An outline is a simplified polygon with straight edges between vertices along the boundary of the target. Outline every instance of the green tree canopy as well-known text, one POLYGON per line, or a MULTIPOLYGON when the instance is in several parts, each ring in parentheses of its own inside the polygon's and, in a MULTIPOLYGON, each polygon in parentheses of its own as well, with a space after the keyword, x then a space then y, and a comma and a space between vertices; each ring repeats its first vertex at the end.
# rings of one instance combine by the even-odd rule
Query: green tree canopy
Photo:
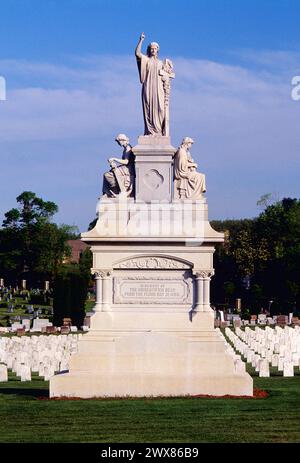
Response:
POLYGON ((76 238, 78 232, 77 228, 66 225, 58 225, 51 222, 52 217, 58 210, 58 206, 53 202, 44 200, 36 196, 33 192, 25 191, 16 198, 18 204, 18 208, 13 208, 5 214, 5 218, 3 222, 3 227, 0 231, 0 268, 3 276, 13 283, 22 277, 29 280, 46 279, 52 279, 62 261, 63 257, 69 254, 70 250, 67 244, 67 240, 76 238))
POLYGON ((25 191, 16 198, 16 201, 20 204, 19 208, 14 208, 9 211, 5 214, 5 218, 3 222, 3 227, 8 228, 21 228, 25 226, 33 225, 39 223, 44 223, 50 220, 54 214, 58 212, 58 206, 54 202, 46 201, 36 196, 35 193, 29 191, 25 191))
POLYGON ((211 223, 215 229, 225 232, 225 245, 217 247, 215 255, 216 276, 213 280, 212 289, 214 303, 221 303, 230 297, 232 306, 236 298, 241 298, 245 306, 249 306, 255 312, 263 306, 268 309, 271 299, 275 303, 271 306, 276 308, 277 312, 287 313, 296 306, 300 310, 300 200, 290 198, 286 198, 269 205, 270 195, 264 195, 258 203, 266 207, 258 217, 253 219, 215 221, 211 223), (228 282, 233 283, 235 290, 228 294, 228 282))

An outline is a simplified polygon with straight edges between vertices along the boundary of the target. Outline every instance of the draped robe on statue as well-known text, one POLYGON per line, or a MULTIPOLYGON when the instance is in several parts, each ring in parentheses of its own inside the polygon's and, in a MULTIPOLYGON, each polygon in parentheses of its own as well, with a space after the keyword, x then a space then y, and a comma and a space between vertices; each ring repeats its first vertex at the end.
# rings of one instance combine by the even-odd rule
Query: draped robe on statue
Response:
POLYGON ((174 164, 174 172, 175 182, 174 180, 175 197, 182 199, 201 199, 202 193, 206 191, 205 179, 205 175, 192 169, 189 164, 193 161, 189 152, 184 147, 180 147, 175 155, 174 164))
POLYGON ((142 84, 142 100, 145 128, 144 135, 164 135, 165 127, 165 97, 162 79, 158 72, 163 68, 163 63, 155 57, 149 57, 142 54, 141 58, 137 58, 138 69, 139 69, 140 80, 142 84))
POLYGON ((113 197, 117 196, 120 192, 124 192, 130 197, 133 193, 135 177, 135 166, 134 161, 135 157, 131 149, 131 145, 126 145, 128 146, 124 148, 122 158, 124 160, 128 160, 128 165, 121 165, 112 169, 104 174, 103 181, 103 194, 109 197, 113 197))

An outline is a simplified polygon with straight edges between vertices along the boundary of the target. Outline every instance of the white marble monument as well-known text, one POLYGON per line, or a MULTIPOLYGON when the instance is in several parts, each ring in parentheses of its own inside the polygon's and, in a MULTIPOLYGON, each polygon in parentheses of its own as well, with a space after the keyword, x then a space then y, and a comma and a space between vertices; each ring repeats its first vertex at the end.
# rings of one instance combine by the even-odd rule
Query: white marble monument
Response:
POLYGON ((142 33, 136 52, 141 83, 145 133, 138 138, 138 143, 132 148, 126 135, 120 134, 116 139, 124 149, 122 158, 109 158, 111 169, 104 177, 103 195, 98 202, 98 220, 94 229, 82 235, 82 240, 91 246, 97 295, 89 332, 82 337, 78 345, 78 352, 71 356, 69 372, 50 377, 50 396, 88 397, 121 396, 178 396, 202 394, 221 395, 253 395, 252 378, 241 368, 236 368, 235 360, 214 328, 214 313, 210 306, 210 281, 214 273, 213 256, 215 244, 223 242, 223 234, 212 229, 208 220, 208 210, 205 196, 205 175, 196 171, 197 166, 189 153, 193 140, 186 136, 177 151, 171 144, 169 133, 169 111, 170 77, 174 77, 171 60, 158 61, 158 44, 150 43, 147 56, 142 54, 141 47, 144 37, 142 33), (127 168, 119 169, 116 163, 127 168))

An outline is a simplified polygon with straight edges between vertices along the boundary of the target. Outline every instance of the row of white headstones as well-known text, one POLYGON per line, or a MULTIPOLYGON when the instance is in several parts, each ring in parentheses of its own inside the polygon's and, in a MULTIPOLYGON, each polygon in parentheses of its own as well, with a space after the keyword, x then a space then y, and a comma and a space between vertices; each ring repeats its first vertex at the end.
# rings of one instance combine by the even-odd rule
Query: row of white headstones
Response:
POLYGON ((233 345, 236 351, 240 353, 245 358, 247 362, 251 364, 259 374, 260 377, 270 377, 270 365, 277 368, 286 377, 290 377, 294 376, 294 367, 300 367, 300 326, 291 327, 287 326, 283 328, 276 326, 275 328, 265 327, 265 330, 256 326, 254 330, 248 327, 243 330, 236 328, 235 332, 229 328, 225 328, 225 333, 233 345))
MULTIPOLYGON (((243 330, 236 328, 234 332, 231 328, 225 328, 225 334, 231 342, 234 348, 228 344, 219 329, 216 330, 226 343, 226 350, 233 357, 236 373, 241 373, 245 371, 245 364, 242 360, 241 355, 254 367, 261 377, 270 377, 270 364, 283 372, 283 376, 294 376, 294 366, 300 367, 300 326, 282 328, 278 326, 274 328, 266 327, 262 329, 256 326, 254 330, 247 327, 243 330)), ((23 381, 31 381, 33 371, 45 380, 49 380, 55 373, 68 370, 71 355, 78 351, 78 342, 82 335, 83 334, 53 335, 0 337, 0 381, 7 381, 9 368, 23 381)))
POLYGON ((57 372, 65 371, 69 369, 69 363, 71 355, 77 351, 79 339, 82 337, 82 333, 79 334, 57 335, 24 336, 0 337, 0 381, 8 381, 8 370, 12 370, 22 381, 31 381, 33 372, 36 373, 46 381, 57 372))

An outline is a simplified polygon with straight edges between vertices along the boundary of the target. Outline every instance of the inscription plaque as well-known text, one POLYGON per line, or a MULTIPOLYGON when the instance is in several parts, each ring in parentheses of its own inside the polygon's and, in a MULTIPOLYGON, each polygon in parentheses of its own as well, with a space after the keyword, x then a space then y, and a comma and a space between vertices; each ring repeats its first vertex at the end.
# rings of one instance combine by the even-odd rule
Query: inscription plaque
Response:
POLYGON ((170 277, 170 279, 162 278, 152 278, 146 279, 142 277, 125 277, 114 278, 114 303, 137 304, 182 304, 191 302, 190 282, 179 278, 170 277))

